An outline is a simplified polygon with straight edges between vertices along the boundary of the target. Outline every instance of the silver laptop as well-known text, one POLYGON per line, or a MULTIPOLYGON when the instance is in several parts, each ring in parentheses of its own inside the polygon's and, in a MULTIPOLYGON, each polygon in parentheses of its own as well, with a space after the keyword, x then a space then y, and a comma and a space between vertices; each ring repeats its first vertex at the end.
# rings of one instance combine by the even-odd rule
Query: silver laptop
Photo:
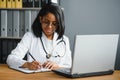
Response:
POLYGON ((78 77, 95 76, 108 74, 112 74, 114 71, 114 69, 116 57, 118 42, 119 35, 117 34, 102 34, 100 35, 98 34, 94 35, 76 35, 74 48, 73 57, 72 65, 71 69, 66 69, 60 68, 62 69, 53 70, 53 72, 58 73, 56 74, 62 75, 66 77, 76 78, 78 77))

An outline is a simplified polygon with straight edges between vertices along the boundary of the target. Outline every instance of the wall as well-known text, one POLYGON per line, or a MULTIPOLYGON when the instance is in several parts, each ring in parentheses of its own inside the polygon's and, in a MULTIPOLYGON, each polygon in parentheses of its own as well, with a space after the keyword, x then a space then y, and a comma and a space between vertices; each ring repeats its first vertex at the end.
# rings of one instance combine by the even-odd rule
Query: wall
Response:
MULTIPOLYGON (((113 34, 111 33, 116 33, 120 34, 120 0, 61 0, 61 6, 64 7, 65 18, 66 26, 66 30, 65 34, 70 38, 71 49, 73 50, 74 37, 76 34, 99 34, 108 33, 113 34)), ((120 41, 119 39, 118 49, 117 53, 115 69, 120 69, 120 41)))

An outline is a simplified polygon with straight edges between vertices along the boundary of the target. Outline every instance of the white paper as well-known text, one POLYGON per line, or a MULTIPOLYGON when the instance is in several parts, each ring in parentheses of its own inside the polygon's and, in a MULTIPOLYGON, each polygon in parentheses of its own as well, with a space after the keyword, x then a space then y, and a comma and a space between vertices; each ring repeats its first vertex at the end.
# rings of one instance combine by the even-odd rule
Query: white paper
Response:
POLYGON ((30 70, 27 68, 25 68, 13 67, 10 66, 10 68, 15 70, 20 71, 24 73, 29 73, 27 74, 31 73, 42 72, 48 71, 52 71, 50 69, 42 68, 43 69, 34 70, 30 70))

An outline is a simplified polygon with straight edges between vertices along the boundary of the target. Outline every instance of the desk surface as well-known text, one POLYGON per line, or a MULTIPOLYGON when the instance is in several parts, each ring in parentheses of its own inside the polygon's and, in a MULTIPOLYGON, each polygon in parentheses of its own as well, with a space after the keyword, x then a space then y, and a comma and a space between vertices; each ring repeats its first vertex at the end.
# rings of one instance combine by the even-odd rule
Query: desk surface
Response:
MULTIPOLYGON (((6 64, 0 64, 0 80, 71 80, 71 78, 68 78, 58 75, 51 71, 52 72, 43 72, 39 73, 27 74, 14 70, 13 70, 9 68, 8 67, 6 64)), ((120 80, 120 70, 118 71, 119 70, 115 71, 112 75, 96 76, 92 77, 78 78, 73 79, 75 80, 120 80)))

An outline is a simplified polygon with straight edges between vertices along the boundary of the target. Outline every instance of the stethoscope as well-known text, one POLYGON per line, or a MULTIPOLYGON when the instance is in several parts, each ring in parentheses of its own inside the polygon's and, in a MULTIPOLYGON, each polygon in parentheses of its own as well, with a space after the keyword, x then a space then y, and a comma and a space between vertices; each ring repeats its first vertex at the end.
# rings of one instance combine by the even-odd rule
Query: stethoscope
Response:
MULTIPOLYGON (((53 55, 48 53, 46 50, 42 40, 40 36, 40 40, 42 44, 43 49, 46 54, 46 58, 49 59, 52 57, 63 57, 65 54, 65 50, 62 55, 59 55, 59 54, 55 56, 53 56, 53 55)), ((62 39, 56 44, 58 45, 64 43, 64 46, 66 46, 66 42, 64 41, 63 36, 62 39)), ((65 49, 66 51, 66 48, 65 49)))

